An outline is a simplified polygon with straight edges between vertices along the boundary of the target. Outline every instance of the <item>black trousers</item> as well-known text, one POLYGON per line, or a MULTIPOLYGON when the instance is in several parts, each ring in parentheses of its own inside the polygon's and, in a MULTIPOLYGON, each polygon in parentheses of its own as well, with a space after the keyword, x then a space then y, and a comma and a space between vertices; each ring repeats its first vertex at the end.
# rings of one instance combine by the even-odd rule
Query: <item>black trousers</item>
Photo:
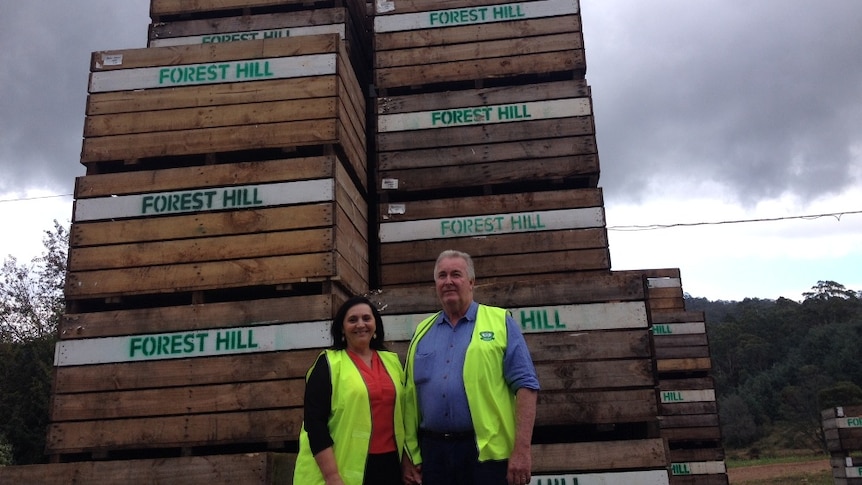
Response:
POLYGON ((364 485, 404 485, 401 476, 401 464, 397 452, 393 452, 381 454, 368 454, 363 482, 364 485))

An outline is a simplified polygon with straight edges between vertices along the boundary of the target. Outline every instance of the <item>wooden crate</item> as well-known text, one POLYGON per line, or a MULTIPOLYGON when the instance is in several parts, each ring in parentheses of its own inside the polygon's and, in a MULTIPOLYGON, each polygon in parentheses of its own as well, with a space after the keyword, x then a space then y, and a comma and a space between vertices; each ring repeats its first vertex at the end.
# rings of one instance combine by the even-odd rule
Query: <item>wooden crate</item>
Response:
POLYGON ((65 485, 71 483, 79 484, 122 485, 133 483, 185 485, 233 485, 237 484, 260 485, 292 485, 295 454, 263 452, 253 453, 143 459, 133 459, 110 461, 93 461, 0 467, 0 483, 20 485, 65 485))
POLYGON ((331 345, 330 322, 336 310, 348 295, 336 291, 328 295, 303 296, 65 315, 60 328, 61 339, 55 353, 55 376, 46 451, 53 455, 87 453, 100 458, 111 458, 115 453, 132 450, 234 447, 239 450, 254 446, 281 448, 287 442, 296 442, 301 424, 305 374, 321 349, 331 345))
POLYGON ((379 226, 381 288, 395 285, 428 284, 433 282, 433 265, 441 250, 457 248, 473 255, 477 273, 486 282, 501 278, 529 277, 539 279, 543 273, 562 273, 575 271, 610 270, 610 262, 601 189, 585 189, 576 191, 567 190, 439 199, 385 204, 380 205, 379 226))
POLYGON ((384 94, 395 94, 396 88, 421 88, 427 92, 440 91, 456 83, 474 84, 486 80, 511 79, 520 84, 526 78, 532 81, 556 72, 570 78, 583 78, 586 68, 578 0, 542 0, 515 2, 495 0, 454 0, 442 4, 431 0, 377 1, 374 23, 374 85, 384 94))
POLYGON ((538 484, 601 483, 611 485, 626 485, 634 483, 646 485, 667 484, 667 452, 660 438, 642 440, 612 440, 600 442, 537 444, 532 445, 532 474, 538 484))
POLYGON ((712 365, 709 349, 703 312, 669 311, 651 311, 652 332, 656 355, 658 373, 667 377, 674 375, 705 376, 711 371, 712 365))
POLYGON ((77 180, 65 294, 67 301, 220 290, 331 281, 356 294, 368 290, 367 203, 337 156, 317 157, 85 176, 77 180))
POLYGON ((343 155, 357 178, 364 181, 366 174, 365 97, 346 57, 345 47, 337 34, 207 45, 196 45, 93 52, 81 161, 89 174, 127 171, 131 168, 149 169, 277 156, 284 151, 311 150, 332 147, 343 155))
POLYGON ((376 185, 380 194, 393 199, 416 193, 505 184, 519 185, 532 184, 595 188, 598 184, 599 168, 590 90, 584 79, 462 91, 377 98, 377 150, 376 185))
POLYGON ((310 8, 305 4, 298 4, 304 9, 273 13, 270 8, 259 14, 224 16, 218 14, 240 14, 231 10, 207 11, 203 18, 192 18, 188 15, 184 15, 175 20, 153 22, 149 28, 148 47, 158 47, 199 44, 211 44, 325 34, 338 34, 344 41, 354 69, 363 86, 369 82, 371 67, 371 39, 365 12, 359 11, 365 5, 355 1, 348 3, 348 7, 320 8, 310 8))
POLYGON ((862 451, 862 405, 853 405, 826 409, 821 411, 822 425, 825 434, 827 449, 831 452, 855 452, 862 451))

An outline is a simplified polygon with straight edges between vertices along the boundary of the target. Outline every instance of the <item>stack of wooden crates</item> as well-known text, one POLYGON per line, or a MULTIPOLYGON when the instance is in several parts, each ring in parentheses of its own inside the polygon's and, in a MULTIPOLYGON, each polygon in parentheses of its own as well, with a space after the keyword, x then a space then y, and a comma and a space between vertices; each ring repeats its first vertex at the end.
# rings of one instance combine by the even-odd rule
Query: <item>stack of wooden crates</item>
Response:
POLYGON ((822 425, 830 458, 833 480, 836 485, 857 485, 862 484, 862 442, 862 405, 856 405, 828 408, 821 411, 822 425))
POLYGON ((148 48, 93 53, 81 160, 87 173, 77 180, 66 291, 68 307, 61 326, 47 451, 54 464, 31 472, 2 471, 21 482, 58 483, 71 476, 88 483, 290 483, 301 419, 305 371, 329 341, 328 330, 335 308, 351 294, 369 294, 381 308, 390 346, 403 356, 416 323, 439 308, 432 285, 434 260, 443 249, 458 249, 474 255, 478 279, 476 301, 509 308, 524 330, 541 382, 533 449, 533 484, 726 483, 702 314, 685 313, 677 270, 611 271, 590 88, 587 81, 579 0, 488 0, 337 2, 254 0, 152 0, 148 48), (698 338, 668 340, 657 328, 700 334, 698 338))

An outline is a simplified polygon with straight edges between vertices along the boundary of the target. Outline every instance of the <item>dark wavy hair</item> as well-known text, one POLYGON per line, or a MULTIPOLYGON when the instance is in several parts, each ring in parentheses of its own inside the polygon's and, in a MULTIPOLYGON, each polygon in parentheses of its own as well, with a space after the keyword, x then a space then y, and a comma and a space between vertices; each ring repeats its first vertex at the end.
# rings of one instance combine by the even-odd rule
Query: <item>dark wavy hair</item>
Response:
POLYGON ((346 340, 344 336, 344 321, 349 310, 353 307, 360 304, 367 304, 370 308, 376 324, 375 335, 370 342, 370 348, 377 350, 387 350, 384 344, 385 336, 382 318, 376 306, 367 298, 363 296, 354 296, 341 305, 334 318, 330 329, 330 333, 333 339, 332 349, 344 349, 347 347, 346 340))

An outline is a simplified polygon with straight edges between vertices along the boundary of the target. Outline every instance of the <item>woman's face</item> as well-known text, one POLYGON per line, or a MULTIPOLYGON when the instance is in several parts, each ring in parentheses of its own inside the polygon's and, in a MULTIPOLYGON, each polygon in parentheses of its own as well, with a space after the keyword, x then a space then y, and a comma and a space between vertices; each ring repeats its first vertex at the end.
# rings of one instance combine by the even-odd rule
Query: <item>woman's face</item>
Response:
POLYGON ((376 330, 376 322, 370 306, 364 303, 360 303, 350 308, 347 312, 343 324, 343 328, 348 348, 352 350, 364 350, 369 348, 372 338, 376 330))

